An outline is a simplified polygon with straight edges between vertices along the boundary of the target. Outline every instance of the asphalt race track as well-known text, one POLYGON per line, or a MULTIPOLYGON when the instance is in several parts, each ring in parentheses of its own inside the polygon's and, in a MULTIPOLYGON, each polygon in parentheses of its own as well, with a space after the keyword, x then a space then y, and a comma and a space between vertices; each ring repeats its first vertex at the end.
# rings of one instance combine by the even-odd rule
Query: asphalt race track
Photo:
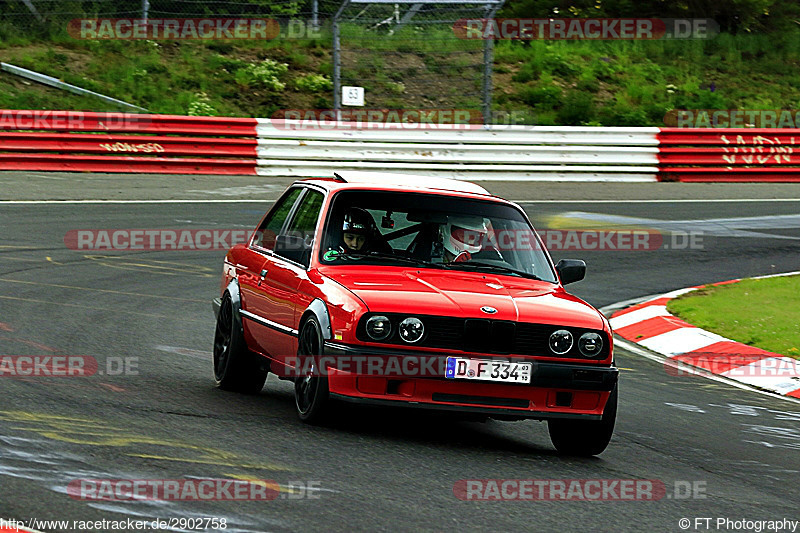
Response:
MULTIPOLYGON (((470 422, 411 411, 343 407, 332 425, 322 428, 304 426, 295 416, 291 386, 270 376, 262 393, 248 398, 214 388, 210 361, 214 322, 210 299, 218 295, 222 251, 92 251, 67 249, 64 237, 70 230, 128 228, 251 229, 288 182, 254 178, 2 173, 0 183, 0 355, 82 355, 95 357, 100 372, 90 377, 0 377, 0 519, 99 520, 214 517, 227 519, 227 531, 683 531, 678 520, 690 518, 689 532, 715 530, 715 520, 800 520, 800 404, 698 377, 670 375, 660 364, 617 349, 617 362, 621 369, 620 409, 615 436, 607 451, 595 459, 560 458, 550 444, 545 424, 534 422, 470 422), (282 488, 276 501, 138 502, 80 501, 66 495, 69 482, 81 479, 179 479, 184 478, 270 479, 282 488), (663 482, 667 495, 656 501, 587 502, 461 501, 454 496, 453 484, 463 479, 642 479, 663 482), (87 199, 131 202, 81 203, 62 201, 87 199), (709 530, 695 518, 713 518, 709 530), (146 202, 165 199, 189 199, 193 202, 146 202)), ((583 227, 588 220, 609 228, 630 216, 638 226, 671 232, 657 250, 552 251, 553 258, 576 257, 588 261, 588 277, 572 291, 597 307, 686 286, 746 276, 798 270, 800 253, 800 185, 564 184, 488 182, 488 190, 522 203, 539 230, 546 226, 583 227), (698 230, 691 248, 684 236, 698 230)))

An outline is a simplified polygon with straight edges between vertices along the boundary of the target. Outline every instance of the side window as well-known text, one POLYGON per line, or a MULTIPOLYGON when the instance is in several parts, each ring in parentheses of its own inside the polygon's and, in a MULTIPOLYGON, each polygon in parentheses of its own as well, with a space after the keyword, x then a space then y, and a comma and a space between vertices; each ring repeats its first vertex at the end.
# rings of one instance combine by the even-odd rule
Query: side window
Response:
POLYGON ((257 245, 270 250, 274 248, 276 237, 282 228, 294 204, 302 191, 302 188, 296 187, 284 194, 273 207, 270 213, 261 225, 255 238, 253 244, 257 245))
POLYGON ((324 200, 324 195, 318 191, 309 189, 297 209, 295 215, 288 228, 287 234, 301 237, 305 242, 309 242, 313 239, 319 214, 324 200))
POLYGON ((301 198, 290 223, 287 228, 285 233, 278 236, 276 245, 274 250, 275 254, 302 265, 308 266, 310 257, 311 245, 315 236, 316 223, 324 200, 324 195, 316 190, 307 189, 305 195, 301 198))

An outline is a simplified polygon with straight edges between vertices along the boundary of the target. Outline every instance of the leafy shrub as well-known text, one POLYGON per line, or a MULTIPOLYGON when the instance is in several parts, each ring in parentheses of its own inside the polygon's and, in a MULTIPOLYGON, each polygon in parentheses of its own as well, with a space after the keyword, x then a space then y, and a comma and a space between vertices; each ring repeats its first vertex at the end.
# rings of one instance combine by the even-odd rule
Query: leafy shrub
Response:
POLYGON ((248 86, 260 86, 276 92, 284 91, 286 84, 279 79, 288 72, 288 64, 284 63, 280 63, 272 59, 266 59, 258 63, 251 63, 247 67, 239 69, 235 72, 234 77, 238 84, 248 86))
POLYGON ((386 84, 386 88, 392 93, 397 95, 405 93, 407 87, 401 82, 390 82, 386 84))
POLYGON ((552 86, 534 87, 527 87, 520 91, 519 95, 521 100, 531 107, 540 106, 552 107, 557 105, 561 99, 561 89, 551 85, 552 86))
POLYGON ((202 92, 195 94, 188 107, 188 116, 216 116, 216 109, 210 104, 210 99, 206 93, 202 92))
POLYGON ((632 106, 625 102, 618 102, 612 107, 604 109, 601 115, 601 122, 606 125, 611 126, 642 126, 648 124, 647 116, 642 108, 638 106, 632 106))
POLYGON ((295 85, 299 90, 312 93, 327 91, 331 90, 333 86, 333 82, 325 76, 320 74, 311 74, 300 77, 295 80, 295 85))
POLYGON ((544 66, 547 71, 564 78, 572 77, 578 73, 580 69, 576 66, 574 61, 554 53, 552 54, 548 54, 544 59, 544 66))
POLYGON ((592 94, 579 91, 571 91, 566 97, 562 106, 559 110, 557 116, 559 123, 565 125, 583 125, 593 120, 595 113, 595 109, 592 94))
POLYGON ((540 62, 529 61, 523 64, 519 71, 512 76, 512 81, 523 83, 529 82, 539 78, 542 72, 542 67, 540 62))
POLYGON ((582 73, 577 83, 577 89, 593 93, 598 91, 600 87, 599 82, 591 71, 582 73))

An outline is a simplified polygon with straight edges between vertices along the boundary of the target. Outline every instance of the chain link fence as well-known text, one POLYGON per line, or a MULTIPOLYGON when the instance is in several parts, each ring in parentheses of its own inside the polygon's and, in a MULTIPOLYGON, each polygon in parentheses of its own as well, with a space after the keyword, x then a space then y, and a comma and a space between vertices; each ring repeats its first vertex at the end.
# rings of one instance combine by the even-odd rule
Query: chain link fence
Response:
POLYGON ((492 40, 468 40, 460 38, 453 26, 460 20, 491 17, 502 4, 502 0, 440 3, 403 1, 395 3, 361 0, 344 0, 332 19, 334 63, 334 108, 341 109, 341 87, 350 86, 364 87, 364 107, 386 109, 450 109, 478 112, 468 114, 470 122, 487 122, 489 117, 491 85, 492 40))
POLYGON ((142 19, 151 21, 187 18, 231 18, 276 19, 283 29, 293 21, 318 29, 317 35, 332 48, 333 72, 332 71, 334 109, 342 109, 342 86, 355 86, 364 88, 364 109, 392 109, 469 111, 466 121, 473 123, 491 122, 492 40, 464 39, 453 28, 458 21, 493 17, 505 0, 442 1, 416 0, 261 0, 237 1, 161 0, 0 0, 0 36, 19 35, 67 36, 81 19, 142 19))
POLYGON ((322 19, 331 15, 338 6, 338 2, 313 0, 301 1, 273 0, 249 1, 153 0, 0 0, 0 25, 22 32, 32 31, 50 34, 64 32, 70 20, 84 18, 133 18, 224 17, 283 18, 297 18, 310 20, 315 17, 322 19))

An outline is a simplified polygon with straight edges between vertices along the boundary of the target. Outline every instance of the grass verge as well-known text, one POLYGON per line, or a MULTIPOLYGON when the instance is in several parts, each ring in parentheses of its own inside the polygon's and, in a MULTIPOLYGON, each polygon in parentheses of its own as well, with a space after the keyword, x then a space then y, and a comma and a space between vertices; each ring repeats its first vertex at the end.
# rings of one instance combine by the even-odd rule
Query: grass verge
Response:
POLYGON ((745 344, 800 360, 800 275, 760 279, 748 279, 737 283, 717 286, 707 286, 670 301, 667 306, 668 311, 693 325, 745 344))

